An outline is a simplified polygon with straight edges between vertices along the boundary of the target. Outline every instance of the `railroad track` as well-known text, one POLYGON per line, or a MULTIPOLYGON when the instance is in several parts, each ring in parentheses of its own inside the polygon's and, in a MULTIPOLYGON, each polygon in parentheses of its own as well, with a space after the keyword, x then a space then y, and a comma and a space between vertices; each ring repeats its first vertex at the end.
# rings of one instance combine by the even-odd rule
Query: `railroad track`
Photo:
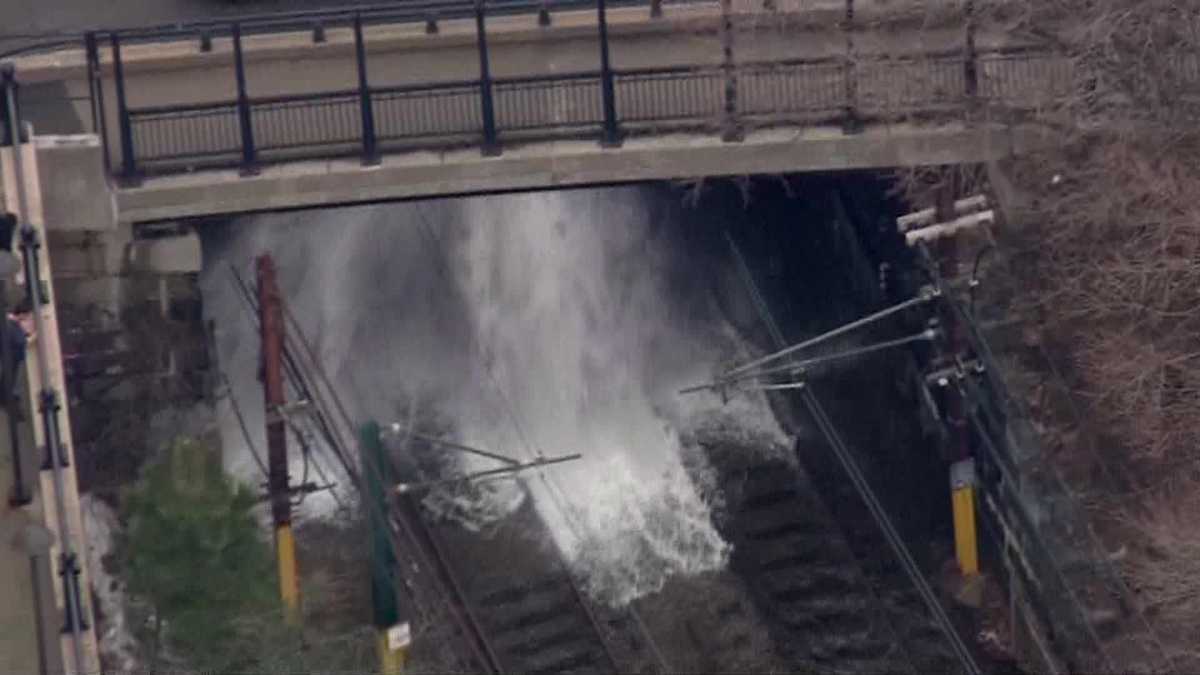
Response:
POLYGON ((479 634, 483 636, 500 670, 509 673, 549 674, 554 673, 655 673, 663 671, 657 649, 630 611, 603 607, 586 596, 570 573, 539 514, 528 499, 523 506, 485 532, 472 532, 452 523, 429 523, 429 531, 438 538, 447 558, 462 586, 479 634))
POLYGON ((878 673, 926 673, 915 668, 901 635, 896 630, 882 599, 866 576, 846 540, 839 523, 821 499, 804 470, 782 457, 769 461, 743 459, 754 456, 752 449, 722 448, 711 453, 721 472, 728 512, 723 531, 734 547, 731 568, 743 581, 769 632, 780 660, 789 666, 808 665, 831 672, 878 673))
POLYGON ((622 670, 610 644, 610 633, 616 631, 627 633, 633 630, 625 621, 606 630, 593 620, 594 613, 576 594, 574 581, 561 575, 550 577, 525 580, 515 586, 509 578, 502 577, 484 581, 479 589, 493 588, 475 593, 473 603, 482 629, 490 637, 499 662, 508 673, 526 673, 530 675, 549 675, 553 673, 615 673, 622 670))
POLYGON ((899 568, 885 574, 862 562, 857 549, 869 541, 869 528, 846 522, 852 511, 834 515, 805 469, 781 455, 765 460, 763 449, 720 442, 705 448, 717 472, 726 503, 717 525, 734 548, 729 569, 708 579, 683 581, 699 599, 680 603, 681 594, 661 594, 641 599, 631 607, 614 609, 586 597, 567 569, 536 510, 529 502, 486 532, 473 532, 449 522, 427 524, 461 583, 470 614, 502 673, 579 673, 749 672, 810 666, 826 672, 913 674, 955 672, 953 657, 899 568), (638 609, 659 618, 643 623, 638 609))

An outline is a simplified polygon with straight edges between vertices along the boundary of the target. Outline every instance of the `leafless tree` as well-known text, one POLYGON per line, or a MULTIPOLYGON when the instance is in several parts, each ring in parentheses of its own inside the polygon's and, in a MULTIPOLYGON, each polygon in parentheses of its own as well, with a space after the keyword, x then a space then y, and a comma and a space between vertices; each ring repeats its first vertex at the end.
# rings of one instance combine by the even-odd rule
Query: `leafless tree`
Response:
MULTIPOLYGON (((1034 119, 1052 129, 1059 140, 1052 147, 1008 163, 1006 173, 1025 197, 1027 213, 998 230, 1010 268, 1018 270, 1022 302, 1011 310, 1030 326, 1031 342, 1057 355, 1066 379, 1085 407, 1086 433, 1065 433, 1043 401, 1031 400, 1042 430, 1054 434, 1055 461, 1065 466, 1085 462, 1081 455, 1098 451, 1084 436, 1098 437, 1105 460, 1136 487, 1118 495, 1102 488, 1099 472, 1074 472, 1077 492, 1093 495, 1092 506, 1108 513, 1110 543, 1153 620, 1192 667, 1200 664, 1184 635, 1200 618, 1200 604, 1195 583, 1200 534, 1185 518, 1194 511, 1200 461, 1200 278, 1200 135, 1196 122, 1200 105, 1200 5, 1162 0, 1020 0, 1012 2, 980 2, 982 14, 1011 34, 1066 58, 1069 81, 1034 119)), ((933 188, 949 179, 945 170, 928 169, 899 175, 896 188, 918 207, 931 205, 933 188)), ((1032 400, 1050 390, 1048 373, 1035 374, 1043 381, 1028 388, 1032 400)))

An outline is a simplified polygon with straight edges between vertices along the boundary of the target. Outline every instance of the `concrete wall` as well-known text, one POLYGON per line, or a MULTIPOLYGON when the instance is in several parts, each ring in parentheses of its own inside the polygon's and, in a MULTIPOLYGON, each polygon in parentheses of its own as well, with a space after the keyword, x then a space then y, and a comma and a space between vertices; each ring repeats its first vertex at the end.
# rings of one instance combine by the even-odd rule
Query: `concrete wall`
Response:
POLYGON ((894 125, 871 127, 856 135, 845 135, 838 128, 780 129, 752 132, 740 143, 723 143, 718 137, 683 134, 632 139, 617 149, 602 149, 593 141, 564 141, 526 145, 494 158, 482 158, 477 150, 436 153, 417 152, 386 156, 380 166, 363 167, 358 160, 300 162, 265 168, 259 176, 241 177, 236 170, 210 171, 153 179, 140 187, 121 189, 116 196, 121 220, 129 222, 167 220, 208 215, 517 190, 529 190, 638 181, 755 174, 866 169, 985 161, 1024 152, 1050 139, 1035 128, 894 125))

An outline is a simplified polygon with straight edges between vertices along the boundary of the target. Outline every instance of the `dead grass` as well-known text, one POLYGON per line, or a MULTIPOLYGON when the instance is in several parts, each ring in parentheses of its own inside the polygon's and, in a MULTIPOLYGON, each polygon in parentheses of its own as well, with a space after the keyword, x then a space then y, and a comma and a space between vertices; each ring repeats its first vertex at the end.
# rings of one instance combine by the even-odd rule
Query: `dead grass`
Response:
MULTIPOLYGON (((1200 5, 1162 0, 1032 0, 1005 4, 1007 29, 1069 58, 1071 85, 1041 116, 1061 134, 1058 146, 1011 163, 1007 172, 1028 199, 1029 213, 995 233, 1021 287, 1008 312, 1025 323, 1031 347, 1054 355, 1054 373, 1027 360, 1011 363, 1051 458, 1083 500, 1106 544, 1180 668, 1200 669, 1200 655, 1194 646, 1194 627, 1200 623, 1200 527, 1193 518, 1200 506, 1200 311, 1200 125, 1200 60, 1200 5), (1068 393, 1077 397, 1075 419, 1054 403, 1068 393)), ((961 197, 978 187, 979 172, 935 168, 899 175, 896 188, 918 208, 931 205, 937 186, 955 180, 961 197)))

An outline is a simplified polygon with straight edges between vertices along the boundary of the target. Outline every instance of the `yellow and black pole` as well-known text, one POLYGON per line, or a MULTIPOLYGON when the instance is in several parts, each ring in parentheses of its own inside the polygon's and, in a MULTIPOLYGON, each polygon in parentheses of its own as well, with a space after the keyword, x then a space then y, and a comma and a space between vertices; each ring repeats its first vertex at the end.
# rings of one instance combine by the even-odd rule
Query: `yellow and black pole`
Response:
POLYGON ((299 624, 299 587, 291 513, 286 441, 286 425, 281 412, 285 404, 282 363, 284 340, 284 328, 282 306, 276 280, 274 263, 269 255, 257 257, 257 264, 262 360, 262 373, 265 403, 266 436, 268 449, 268 489, 275 532, 279 586, 286 619, 292 625, 299 624))
MULTIPOLYGON (((960 572, 966 580, 978 575, 979 569, 975 506, 975 471, 967 420, 967 402, 955 392, 947 392, 949 396, 947 403, 947 420, 951 427, 948 454, 952 459, 951 469, 952 509, 956 557, 960 572)), ((938 191, 935 213, 939 222, 949 222, 955 219, 957 212, 955 199, 959 182, 957 173, 952 173, 948 182, 938 191)), ((955 363, 965 348, 965 330, 952 311, 943 316, 949 361, 955 363)), ((951 280, 959 275, 959 246, 956 238, 951 236, 940 238, 940 277, 951 280)))
POLYGON ((976 482, 974 460, 969 458, 952 463, 950 474, 952 498, 952 506, 956 556, 961 574, 965 577, 971 577, 979 573, 977 534, 975 516, 975 488, 976 482))
POLYGON ((397 560, 389 538, 386 515, 389 511, 387 488, 396 483, 391 464, 385 453, 379 425, 371 421, 360 430, 361 465, 367 490, 365 498, 369 503, 365 504, 371 540, 371 574, 373 614, 380 674, 385 675, 400 675, 403 671, 411 641, 410 624, 402 619, 396 588, 396 576, 397 560))

